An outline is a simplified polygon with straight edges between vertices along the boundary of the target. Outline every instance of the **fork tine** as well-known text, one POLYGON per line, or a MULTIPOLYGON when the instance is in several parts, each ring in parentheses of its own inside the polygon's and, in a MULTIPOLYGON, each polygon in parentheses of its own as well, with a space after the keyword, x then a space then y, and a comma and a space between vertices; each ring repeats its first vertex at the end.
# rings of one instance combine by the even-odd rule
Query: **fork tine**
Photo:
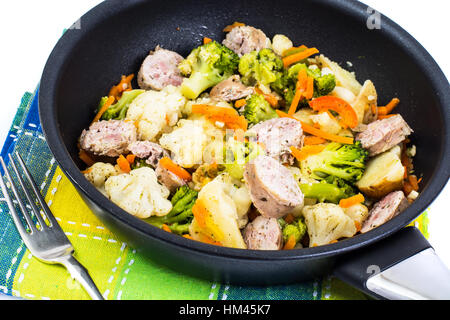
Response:
POLYGON ((21 174, 20 174, 13 158, 10 154, 8 154, 12 168, 15 173, 27 199, 29 204, 31 207, 42 229, 48 226, 42 217, 42 216, 39 209, 37 207, 34 200, 31 196, 25 185, 25 183, 23 179, 21 174))
MULTIPOLYGON (((12 180, 11 176, 6 166, 2 157, 0 155, 0 163, 4 170, 7 180, 9 183, 12 191, 19 205, 23 215, 25 218, 28 226, 32 232, 36 232, 37 229, 31 217, 22 202, 18 193, 17 189, 14 184, 12 180)), ((27 233, 26 229, 24 227, 14 206, 13 201, 9 194, 5 183, 2 176, 1 182, 3 191, 6 201, 7 199, 8 206, 13 217, 17 228, 18 228, 20 233, 24 232, 27 233)))
POLYGON ((46 216, 50 223, 51 228, 52 227, 59 228, 60 230, 60 227, 54 216, 50 210, 48 206, 40 192, 25 163, 23 159, 20 154, 16 151, 16 156, 18 160, 19 164, 27 179, 32 188, 33 192, 38 200, 46 216))

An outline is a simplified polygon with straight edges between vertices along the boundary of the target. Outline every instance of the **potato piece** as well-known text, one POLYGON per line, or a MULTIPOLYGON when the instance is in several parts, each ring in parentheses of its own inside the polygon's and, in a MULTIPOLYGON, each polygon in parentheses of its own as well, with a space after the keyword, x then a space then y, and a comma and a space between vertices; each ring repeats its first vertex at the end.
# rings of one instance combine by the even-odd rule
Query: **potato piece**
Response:
POLYGON ((241 234, 238 222, 239 218, 236 206, 234 200, 227 194, 222 181, 216 178, 216 179, 204 186, 198 196, 198 200, 202 202, 209 214, 204 220, 205 226, 201 227, 199 222, 195 217, 190 228, 190 235, 196 240, 202 241, 202 239, 206 237, 227 247, 246 249, 246 245, 241 234))
POLYGON ((359 94, 356 98, 352 104, 353 109, 354 109, 357 115, 359 124, 363 123, 366 124, 376 120, 377 116, 377 92, 375 87, 372 81, 366 80, 359 94), (375 110, 375 113, 371 112, 375 110))
POLYGON ((356 97, 354 93, 348 89, 343 87, 338 86, 337 85, 331 93, 331 95, 342 99, 351 104, 355 101, 356 97))
POLYGON ((365 194, 370 197, 376 198, 380 198, 395 190, 399 190, 403 187, 404 168, 398 155, 398 145, 388 151, 381 154, 371 159, 367 164, 366 170, 363 176, 356 184, 359 189, 365 194))
POLYGON ((356 79, 354 74, 340 67, 337 63, 332 61, 328 58, 323 55, 321 55, 316 58, 316 60, 321 67, 322 68, 326 67, 332 70, 336 78, 336 82, 337 86, 340 86, 349 89, 356 97, 360 92, 362 87, 360 83, 356 79))

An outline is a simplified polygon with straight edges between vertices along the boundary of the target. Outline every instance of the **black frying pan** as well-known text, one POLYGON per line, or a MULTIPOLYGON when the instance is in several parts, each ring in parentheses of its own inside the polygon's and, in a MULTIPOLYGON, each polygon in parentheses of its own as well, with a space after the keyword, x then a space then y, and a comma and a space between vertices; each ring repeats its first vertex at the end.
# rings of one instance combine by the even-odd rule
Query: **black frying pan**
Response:
MULTIPOLYGON (((147 253, 150 258, 174 269, 204 278, 236 284, 261 285, 291 283, 334 272, 336 275, 376 297, 396 297, 375 289, 366 282, 369 276, 386 270, 407 258, 420 256, 430 246, 415 228, 403 228, 426 209, 448 181, 450 168, 450 96, 449 83, 431 56, 410 35, 389 19, 381 15, 380 29, 368 29, 368 20, 373 13, 362 3, 346 0, 209 1, 179 0, 165 1, 111 0, 104 2, 81 18, 59 41, 49 59, 42 77, 39 99, 40 115, 48 143, 62 169, 97 216, 112 230, 133 245, 147 253), (192 241, 160 230, 128 214, 108 200, 87 181, 79 171, 84 167, 78 158, 76 142, 83 128, 89 127, 97 102, 122 74, 136 73, 147 53, 158 45, 185 55, 206 36, 220 41, 224 38, 223 27, 235 21, 241 21, 261 29, 270 37, 278 33, 288 35, 297 45, 304 44, 319 48, 322 53, 346 66, 347 61, 351 62, 359 80, 372 79, 378 91, 380 104, 394 97, 402 99, 398 110, 415 131, 412 140, 417 146, 415 168, 423 177, 421 195, 409 208, 387 223, 367 233, 329 245, 297 250, 265 252, 218 247, 192 241)), ((441 291, 440 297, 448 298, 449 292, 441 291)), ((433 280, 444 282, 436 273, 433 280)), ((372 15, 369 25, 376 26, 372 15)))

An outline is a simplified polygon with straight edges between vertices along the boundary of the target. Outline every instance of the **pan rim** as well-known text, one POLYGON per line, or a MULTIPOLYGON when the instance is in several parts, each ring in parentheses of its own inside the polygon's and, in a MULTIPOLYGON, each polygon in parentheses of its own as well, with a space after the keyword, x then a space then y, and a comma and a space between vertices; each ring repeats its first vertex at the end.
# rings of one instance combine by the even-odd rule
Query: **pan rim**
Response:
MULTIPOLYGON (((445 107, 444 118, 445 131, 440 158, 437 168, 429 182, 416 201, 398 216, 377 228, 367 233, 358 235, 329 245, 285 251, 262 251, 238 249, 214 246, 187 239, 163 231, 129 214, 106 198, 92 185, 87 181, 76 166, 63 142, 57 121, 56 112, 56 95, 61 71, 67 57, 74 46, 83 36, 83 30, 68 30, 61 38, 53 50, 47 62, 42 75, 39 92, 39 113, 45 137, 50 149, 61 168, 73 185, 91 201, 110 214, 113 218, 146 235, 157 241, 162 241, 169 245, 204 254, 236 259, 266 261, 275 261, 321 258, 343 254, 364 247, 381 240, 396 232, 408 224, 428 208, 431 203, 443 189, 449 178, 450 168, 450 111, 450 92, 447 79, 437 64, 428 52, 409 34, 393 21, 381 14, 383 21, 383 28, 381 32, 400 41, 421 68, 426 65, 431 75, 430 80, 437 93, 439 103, 445 107)), ((125 2, 117 0, 108 0, 100 4, 84 15, 81 19, 84 31, 93 27, 100 21, 120 12, 149 1, 141 0, 130 0, 125 2)), ((352 0, 318 0, 334 10, 339 10, 360 19, 366 19, 368 5, 352 0)))

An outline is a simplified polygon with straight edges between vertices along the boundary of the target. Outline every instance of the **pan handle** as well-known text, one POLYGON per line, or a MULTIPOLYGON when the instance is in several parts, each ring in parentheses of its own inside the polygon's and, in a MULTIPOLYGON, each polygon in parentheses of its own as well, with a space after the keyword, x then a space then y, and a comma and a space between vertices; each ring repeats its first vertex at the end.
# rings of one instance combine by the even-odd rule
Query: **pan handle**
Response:
POLYGON ((406 227, 392 236, 382 240, 371 246, 350 253, 340 257, 333 272, 335 276, 373 297, 377 299, 408 300, 445 300, 450 299, 450 271, 438 256, 418 229, 414 227, 406 227))

